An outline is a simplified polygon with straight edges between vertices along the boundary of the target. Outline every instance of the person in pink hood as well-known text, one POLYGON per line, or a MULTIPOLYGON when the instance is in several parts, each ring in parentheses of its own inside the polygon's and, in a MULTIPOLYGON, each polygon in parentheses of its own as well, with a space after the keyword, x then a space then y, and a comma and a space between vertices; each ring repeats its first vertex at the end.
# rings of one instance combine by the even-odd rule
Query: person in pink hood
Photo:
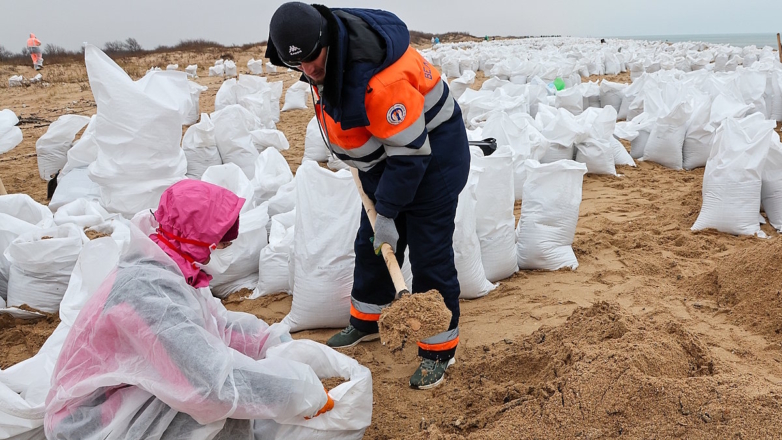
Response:
POLYGON ((52 377, 52 389, 47 397, 44 424, 47 439, 252 439, 254 419, 272 419, 282 424, 321 414, 334 406, 317 376, 308 365, 279 358, 265 359, 266 349, 290 339, 287 326, 280 324, 268 325, 253 315, 227 311, 206 287, 211 277, 200 269, 214 249, 225 246, 238 236, 239 213, 245 200, 227 190, 205 182, 184 179, 164 191, 157 211, 134 218, 130 247, 123 253, 120 263, 83 307, 64 343, 52 377))

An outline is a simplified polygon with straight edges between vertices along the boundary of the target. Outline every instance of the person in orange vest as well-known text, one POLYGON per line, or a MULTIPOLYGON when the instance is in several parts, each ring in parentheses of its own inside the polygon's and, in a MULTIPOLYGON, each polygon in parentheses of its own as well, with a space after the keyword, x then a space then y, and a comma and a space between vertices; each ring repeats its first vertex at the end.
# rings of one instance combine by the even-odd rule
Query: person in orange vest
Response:
POLYGON ((348 327, 328 339, 327 346, 343 348, 378 338, 378 320, 382 310, 394 300, 395 289, 379 250, 382 243, 389 243, 401 264, 408 247, 413 277, 411 292, 439 291, 452 316, 448 330, 418 343, 421 364, 408 381, 413 389, 430 389, 442 383, 446 369, 453 364, 459 337, 459 285, 454 261, 453 240, 457 199, 468 178, 470 163, 469 146, 460 108, 437 70, 411 46, 408 28, 396 15, 382 10, 330 8, 291 1, 280 6, 272 17, 266 55, 272 64, 293 68, 303 73, 301 80, 309 83, 318 99, 316 113, 323 137, 333 156, 356 168, 363 188, 375 205, 377 217, 374 231, 363 209, 355 243, 355 265, 348 327))
POLYGON ((31 57, 33 62, 34 70, 40 70, 43 66, 43 60, 41 48, 41 43, 36 37, 34 33, 30 33, 30 37, 27 41, 27 46, 30 52, 31 57))

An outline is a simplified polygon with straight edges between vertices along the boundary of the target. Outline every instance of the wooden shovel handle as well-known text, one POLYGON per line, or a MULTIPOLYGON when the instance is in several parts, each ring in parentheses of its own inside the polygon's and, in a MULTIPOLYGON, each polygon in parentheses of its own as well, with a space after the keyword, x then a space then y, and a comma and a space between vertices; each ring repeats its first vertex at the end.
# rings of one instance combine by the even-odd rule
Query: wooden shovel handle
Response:
POLYGON ((6 195, 7 193, 7 192, 3 184, 2 179, 1 177, 0 179, 0 195, 6 195))
MULTIPOLYGON (((381 251, 394 285, 397 297, 409 293, 399 265, 394 252, 389 244, 383 243, 381 247, 381 251)), ((365 193, 359 178, 357 169, 351 167, 351 171, 365 210, 369 219, 371 225, 374 231, 377 215, 373 201, 365 193)))

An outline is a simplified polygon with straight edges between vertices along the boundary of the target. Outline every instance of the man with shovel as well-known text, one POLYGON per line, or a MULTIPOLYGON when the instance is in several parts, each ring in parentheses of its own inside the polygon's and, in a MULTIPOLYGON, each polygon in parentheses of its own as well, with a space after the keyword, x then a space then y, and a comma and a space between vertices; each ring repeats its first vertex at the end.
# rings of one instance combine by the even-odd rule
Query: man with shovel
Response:
POLYGON ((459 289, 452 245, 457 198, 468 178, 470 158, 468 142, 460 109, 438 71, 409 44, 409 32, 405 24, 393 14, 385 11, 364 9, 331 9, 324 6, 290 2, 279 7, 271 20, 267 56, 273 64, 302 71, 302 80, 314 87, 318 99, 315 108, 322 135, 332 154, 357 170, 363 189, 374 204, 378 215, 374 231, 366 212, 362 212, 361 222, 355 243, 355 268, 349 326, 328 340, 328 345, 339 349, 378 338, 378 321, 381 311, 394 300, 395 289, 383 258, 378 255, 382 243, 389 243, 400 263, 408 246, 413 276, 412 292, 439 291, 452 314, 449 330, 419 342, 420 365, 410 379, 410 386, 417 389, 433 388, 442 382, 447 368, 454 363, 454 354, 458 343, 459 289))

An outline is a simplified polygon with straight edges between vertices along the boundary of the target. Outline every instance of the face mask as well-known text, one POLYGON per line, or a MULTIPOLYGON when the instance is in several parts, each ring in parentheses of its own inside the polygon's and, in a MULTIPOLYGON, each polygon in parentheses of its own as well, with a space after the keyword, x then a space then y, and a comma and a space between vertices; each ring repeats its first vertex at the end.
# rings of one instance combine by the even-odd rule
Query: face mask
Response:
POLYGON ((211 254, 209 263, 201 267, 202 270, 208 274, 213 276, 223 274, 231 264, 233 257, 232 246, 224 249, 215 249, 211 254))

